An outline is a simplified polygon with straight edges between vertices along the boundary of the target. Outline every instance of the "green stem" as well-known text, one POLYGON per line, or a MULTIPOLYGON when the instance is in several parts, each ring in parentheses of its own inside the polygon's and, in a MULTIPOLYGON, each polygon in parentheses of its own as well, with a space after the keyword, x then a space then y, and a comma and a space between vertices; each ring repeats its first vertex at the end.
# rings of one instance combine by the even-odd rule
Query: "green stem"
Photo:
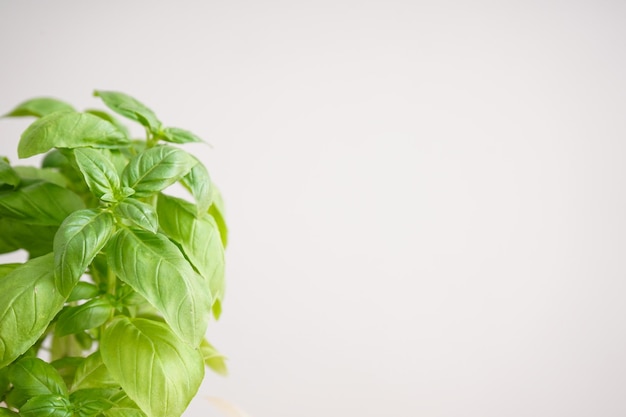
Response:
POLYGON ((108 267, 107 274, 107 293, 113 295, 115 295, 116 291, 116 288, 117 278, 114 272, 109 268, 108 267))
POLYGON ((148 149, 153 147, 157 145, 159 139, 153 135, 151 131, 147 128, 146 129, 146 148, 148 149))

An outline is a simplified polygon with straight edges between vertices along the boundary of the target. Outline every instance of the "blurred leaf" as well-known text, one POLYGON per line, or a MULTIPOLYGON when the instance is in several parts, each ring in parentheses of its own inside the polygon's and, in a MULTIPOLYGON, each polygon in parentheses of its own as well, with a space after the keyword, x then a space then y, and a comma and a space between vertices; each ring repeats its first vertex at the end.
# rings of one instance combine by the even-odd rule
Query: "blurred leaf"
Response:
POLYGON ((213 192, 208 171, 203 164, 198 161, 198 162, 181 180, 182 185, 190 191, 196 202, 196 216, 198 217, 204 215, 212 204, 213 192))
POLYGON ((20 183, 20 179, 18 175, 8 162, 9 161, 5 158, 0 157, 0 186, 7 185, 15 189, 20 183))
POLYGON ((13 167, 15 171, 22 180, 37 180, 46 181, 57 185, 62 187, 66 187, 68 185, 68 181, 66 177, 57 170, 50 168, 39 168, 31 166, 16 166, 13 167))
POLYGON ((0 229, 3 233, 0 233, 0 254, 12 252, 20 249, 24 249, 29 252, 31 258, 41 256, 50 253, 53 249, 52 244, 54 236, 59 227, 55 226, 39 226, 31 225, 9 218, 0 218, 0 229))
POLYGON ((162 130, 160 137, 164 140, 173 143, 181 144, 188 143, 205 143, 200 137, 189 131, 173 127, 169 127, 162 130))
POLYGON ((221 375, 225 376, 228 372, 226 364, 226 357, 221 354, 204 338, 200 346, 200 352, 203 358, 205 365, 207 366, 215 372, 221 375))
POLYGON ((70 105, 62 101, 53 98, 44 97, 36 98, 25 101, 20 104, 4 117, 18 117, 27 116, 42 117, 58 111, 72 111, 75 109, 70 105))
POLYGON ((0 417, 19 417, 19 414, 5 408, 0 407, 0 417))
POLYGON ((55 360, 50 363, 57 371, 64 381, 67 387, 69 387, 74 379, 77 370, 86 359, 82 357, 67 356, 62 358, 55 360))

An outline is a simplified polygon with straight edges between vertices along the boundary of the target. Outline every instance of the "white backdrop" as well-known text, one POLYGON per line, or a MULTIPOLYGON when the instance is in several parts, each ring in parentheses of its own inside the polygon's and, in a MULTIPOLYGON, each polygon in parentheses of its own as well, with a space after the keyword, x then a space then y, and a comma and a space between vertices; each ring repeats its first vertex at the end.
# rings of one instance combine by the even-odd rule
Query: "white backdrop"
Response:
MULTIPOLYGON (((254 417, 426 416, 431 417, 626 416, 626 277, 626 3, 617 0, 561 1, 330 1, 20 1, 0 0, 0 114, 27 98, 49 94, 85 108, 100 105, 90 94, 95 88, 125 91, 151 106, 165 123, 195 131, 215 147, 193 146, 224 193, 231 232, 227 271, 228 290, 223 319, 209 327, 209 339, 230 358, 230 377, 208 375, 187 416, 210 415, 202 396, 218 396, 238 404, 254 417)), ((0 120, 0 150, 15 162, 17 139, 29 120, 0 120)))

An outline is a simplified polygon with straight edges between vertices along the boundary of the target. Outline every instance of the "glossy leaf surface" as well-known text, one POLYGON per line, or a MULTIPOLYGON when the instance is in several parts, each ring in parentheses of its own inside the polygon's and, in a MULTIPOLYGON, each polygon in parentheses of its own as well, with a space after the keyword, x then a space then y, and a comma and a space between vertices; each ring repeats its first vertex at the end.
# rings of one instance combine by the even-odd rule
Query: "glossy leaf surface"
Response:
POLYGON ((72 408, 68 398, 61 396, 49 394, 32 397, 20 410, 20 417, 73 417, 72 408))
POLYGON ((135 199, 129 198, 119 203, 115 209, 115 214, 122 219, 127 220, 130 224, 149 231, 156 233, 158 229, 158 219, 156 210, 150 205, 135 199))
POLYGON ((92 114, 67 111, 60 111, 45 116, 31 124, 22 135, 18 147, 18 157, 23 158, 46 152, 53 148, 76 148, 90 146, 94 147, 113 148, 129 145, 129 141, 125 134, 118 129, 112 124, 92 114))
POLYGON ((63 222, 55 236, 54 243, 55 271, 55 279, 58 289, 63 296, 68 296, 88 266, 97 254, 106 244, 113 233, 113 216, 110 212, 85 209, 73 213, 63 222))
POLYGON ((112 315, 114 309, 106 297, 100 297, 89 301, 78 306, 67 307, 62 311, 57 320, 55 329, 55 333, 60 336, 76 333, 103 325, 112 315))
POLYGON ((109 400, 111 393, 117 391, 115 389, 91 388, 78 390, 72 393, 69 398, 73 408, 75 410, 74 417, 95 417, 101 415, 102 412, 111 408, 113 404, 109 400))
POLYGON ((107 249, 108 261, 111 268, 120 279, 128 284, 158 310, 177 335, 184 341, 193 346, 198 346, 206 330, 211 303, 210 291, 204 279, 196 273, 180 251, 167 237, 159 233, 155 234, 140 230, 121 229, 113 238, 107 249))
POLYGON ((128 137, 130 136, 129 132, 126 126, 121 123, 117 118, 104 111, 95 109, 89 109, 84 112, 92 114, 105 120, 113 124, 122 132, 128 137))
POLYGON ((5 186, 10 186, 11 188, 15 188, 19 185, 20 181, 20 177, 18 175, 5 158, 0 157, 0 187, 5 186))
POLYGON ((43 395, 67 396, 67 388, 62 378, 54 367, 48 363, 38 358, 27 357, 21 359, 12 365, 9 372, 9 377, 14 387, 12 393, 12 401, 17 407, 21 407, 25 403, 32 397, 43 395))
POLYGON ((175 183, 190 171, 198 161, 186 152, 180 149, 168 146, 159 146, 145 150, 131 160, 125 169, 122 174, 122 185, 134 189, 135 193, 134 197, 144 197, 149 196, 164 189, 170 185, 175 183))
POLYGON ((59 226, 68 215, 77 210, 83 209, 85 205, 82 199, 70 190, 48 182, 36 182, 13 191, 4 191, 0 192, 0 217, 5 217, 15 219, 28 224, 47 226, 59 226))
POLYGON ((223 200, 220 191, 216 188, 218 187, 212 186, 213 194, 212 204, 209 209, 209 214, 214 218, 219 229, 221 238, 224 248, 226 248, 228 243, 228 229, 225 217, 225 209, 223 200))
POLYGON ((185 254, 201 275, 206 279, 214 299, 223 299, 225 289, 224 274, 224 250, 221 242, 218 228, 212 217, 206 214, 196 219, 195 206, 181 199, 161 194, 158 199, 157 208, 161 227, 166 234, 180 244, 185 254))
POLYGON ((31 347, 43 333, 50 322, 62 307, 65 299, 59 294, 54 284, 54 263, 52 253, 29 261, 15 269, 0 280, 0 368, 5 366, 31 347))
POLYGON ((113 388, 119 385, 113 378, 102 360, 100 352, 98 351, 87 357, 76 370, 75 376, 70 388, 73 391, 80 389, 99 388, 113 388))
POLYGON ((24 249, 28 251, 31 257, 37 257, 52 252, 52 242, 55 234, 58 228, 57 226, 39 226, 31 225, 9 218, 0 218, 0 253, 6 253, 15 251, 19 249, 24 249))
POLYGON ((13 167, 15 171, 22 181, 25 180, 40 180, 50 182, 59 186, 64 187, 68 186, 68 181, 66 177, 57 170, 48 168, 39 168, 31 166, 16 166, 13 167))
POLYGON ((107 328, 103 336, 101 349, 103 361, 113 376, 120 384, 129 397, 134 400, 149 417, 172 417, 181 415, 197 391, 204 376, 204 369, 201 356, 197 350, 179 341, 177 337, 165 324, 144 319, 130 319, 126 317, 119 317, 107 328), (132 351, 125 346, 133 346, 132 351))
POLYGON ((114 201, 120 190, 120 179, 115 166, 103 153, 91 148, 81 148, 73 150, 76 162, 89 188, 95 196, 106 201, 114 201))
POLYGON ((67 300, 69 302, 87 299, 97 296, 100 292, 99 288, 95 285, 84 281, 79 281, 73 289, 70 295, 67 300))
POLYGON ((208 171, 202 163, 198 162, 181 180, 182 184, 190 191, 196 202, 196 213, 198 217, 206 213, 212 203, 213 193, 211 182, 208 171))

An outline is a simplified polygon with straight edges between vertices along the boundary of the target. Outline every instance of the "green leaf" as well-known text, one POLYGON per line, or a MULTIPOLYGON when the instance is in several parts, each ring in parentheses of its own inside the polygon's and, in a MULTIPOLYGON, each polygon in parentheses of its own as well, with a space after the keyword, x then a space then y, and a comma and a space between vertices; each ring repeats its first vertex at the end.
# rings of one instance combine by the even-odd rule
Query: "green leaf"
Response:
POLYGON ((18 267, 22 265, 21 263, 9 263, 5 264, 0 264, 0 279, 7 275, 11 272, 18 267))
POLYGON ((120 218, 128 221, 132 225, 136 226, 154 233, 156 233, 158 229, 158 219, 156 210, 150 205, 135 199, 129 198, 119 203, 115 208, 115 214, 120 218))
POLYGON ((0 157, 0 186, 8 185, 9 187, 15 188, 20 184, 20 179, 18 175, 5 158, 0 157))
POLYGON ((226 357, 219 353, 216 348, 211 345, 205 338, 200 345, 200 352, 203 358, 204 364, 215 372, 221 375, 225 376, 228 372, 226 364, 226 357))
POLYGON ((205 214, 211 205, 213 196, 213 192, 211 182, 208 171, 200 161, 181 179, 182 184, 190 191, 196 202, 196 212, 198 216, 205 214))
POLYGON ((75 357, 83 354, 83 348, 80 342, 76 337, 76 335, 72 335, 64 336, 60 337, 53 334, 52 341, 50 349, 51 358, 53 361, 69 356, 73 356, 75 357))
POLYGON ((96 351, 85 359, 83 363, 77 368, 73 382, 70 388, 72 392, 80 389, 101 388, 113 388, 119 386, 119 385, 113 378, 102 360, 100 352, 96 351))
POLYGON ((206 331, 211 303, 211 294, 203 278, 196 273, 180 251, 167 237, 160 233, 154 234, 140 230, 120 229, 111 241, 107 249, 108 260, 110 267, 120 279, 128 284, 158 310, 179 337, 186 342, 197 347, 206 331))
POLYGON ((4 402, 5 397, 8 392, 10 391, 11 387, 11 385, 9 377, 9 367, 5 367, 0 369, 0 402, 4 402))
POLYGON ((78 166, 89 188, 97 198, 107 201, 116 201, 115 199, 118 195, 120 191, 120 179, 118 174, 116 168, 109 158, 106 158, 104 154, 98 150, 90 148, 80 148, 73 151, 78 166))
POLYGON ((210 215, 206 214, 196 219, 195 206, 181 199, 161 194, 158 199, 157 210, 161 227, 166 234, 180 244, 185 254, 195 268, 206 281, 215 300, 223 299, 225 287, 224 272, 225 265, 224 254, 224 249, 221 242, 218 226, 210 215))
POLYGON ((0 417, 19 417, 19 414, 5 408, 0 407, 0 417))
POLYGON ((93 298, 100 294, 100 290, 96 285, 83 281, 79 281, 73 289, 70 295, 67 300, 69 302, 93 298))
POLYGON ((53 98, 43 97, 28 100, 20 104, 4 117, 16 117, 29 116, 42 117, 55 112, 64 110, 67 111, 74 111, 74 108, 70 105, 62 101, 53 98))
MULTIPOLYGON (((91 349, 93 345, 94 339, 90 334, 85 331, 81 331, 81 332, 74 333, 73 335, 76 341, 82 350, 89 350, 91 349)), ((70 336, 66 336, 64 337, 68 337, 70 336)))
POLYGON ((146 414, 138 407, 136 403, 129 398, 124 391, 120 390, 118 394, 110 398, 114 405, 111 409, 105 411, 103 414, 106 417, 146 417, 146 414))
POLYGON ((114 219, 112 214, 106 211, 99 211, 91 209, 85 209, 73 213, 63 222, 55 236, 54 240, 55 278, 59 292, 65 296, 68 296, 88 266, 97 254, 106 244, 114 232, 114 219))
POLYGON ((134 197, 146 197, 162 190, 172 184, 176 182, 189 172, 198 161, 186 152, 177 148, 166 146, 158 146, 145 150, 132 159, 122 173, 122 185, 128 187, 133 188, 136 192, 134 197))
POLYGON ((38 358, 22 358, 11 366, 9 372, 9 377, 14 387, 11 394, 13 403, 19 408, 32 397, 44 395, 67 396, 67 388, 63 379, 53 366, 38 358))
POLYGON ((118 129, 112 124, 92 114, 67 111, 60 111, 45 116, 31 124, 22 135, 18 147, 18 157, 23 158, 46 152, 53 148, 67 148, 92 147, 115 148, 122 146, 127 146, 130 142, 123 132, 118 129))
POLYGON ((105 120, 113 124, 128 137, 130 137, 130 134, 126 126, 124 125, 115 117, 106 112, 100 110, 94 109, 89 109, 84 112, 92 114, 105 120))
POLYGON ((47 226, 59 226, 67 216, 73 212, 84 208, 83 200, 77 195, 69 190, 54 184, 47 182, 37 182, 13 191, 4 191, 0 192, 0 216, 22 221, 27 224, 47 226))
POLYGON ((112 407, 113 403, 107 398, 111 396, 111 392, 115 392, 119 390, 103 389, 83 389, 73 392, 70 396, 70 401, 76 411, 75 413, 75 417, 92 417, 101 415, 100 413, 112 407))
POLYGON ((224 215, 225 213, 224 203, 220 191, 214 186, 212 187, 213 193, 213 198, 211 207, 209 209, 209 214, 214 218, 219 229, 222 242, 225 249, 227 247, 228 239, 228 230, 224 215))
POLYGON ((49 363, 54 367, 65 382, 66 386, 70 386, 75 377, 76 372, 78 368, 86 359, 82 357, 66 356, 49 363))
POLYGON ((100 297, 89 301, 79 306, 75 306, 65 307, 60 314, 56 322, 55 333, 59 336, 64 336, 70 334, 76 333, 103 325, 112 315, 114 308, 106 297, 100 297))
POLYGON ((7 253, 15 251, 19 249, 24 249, 28 251, 31 258, 37 257, 52 252, 52 242, 55 234, 58 228, 57 226, 37 226, 31 225, 9 218, 0 218, 0 229, 3 233, 0 233, 0 253, 7 253))
POLYGON ((106 106, 115 112, 123 116, 140 123, 151 130, 152 132, 156 132, 160 129, 161 123, 158 119, 153 111, 143 104, 134 98, 124 93, 112 91, 101 91, 95 90, 94 95, 102 99, 106 106))
POLYGON ((144 319, 130 319, 126 317, 119 317, 106 329, 102 337, 101 354, 105 364, 113 376, 120 384, 129 397, 134 400, 149 417, 167 417, 180 416, 196 393, 204 376, 204 367, 199 352, 188 345, 179 342, 178 338, 165 324, 144 319), (128 349, 124 347, 133 345, 134 349, 128 349))
POLYGON ((40 168, 29 166, 15 166, 14 169, 15 171, 22 180, 40 180, 45 181, 64 187, 68 186, 68 181, 66 177, 57 170, 49 168, 40 168))
POLYGON ((0 280, 0 368, 5 366, 30 348, 44 332, 50 322, 62 307, 65 300, 58 292, 54 284, 54 266, 53 255, 49 254, 29 261, 14 270, 0 280))
POLYGON ((45 155, 42 164, 42 168, 60 168, 65 166, 69 164, 69 161, 65 155, 61 151, 57 149, 53 149, 45 155))
POLYGON ((166 141, 179 144, 204 142, 200 137, 189 131, 173 127, 169 127, 162 130, 161 133, 160 138, 166 141))
POLYGON ((73 415, 71 405, 68 399, 64 397, 56 395, 42 395, 31 398, 23 407, 20 408, 20 417, 40 417, 44 416, 49 417, 72 417, 73 415))

